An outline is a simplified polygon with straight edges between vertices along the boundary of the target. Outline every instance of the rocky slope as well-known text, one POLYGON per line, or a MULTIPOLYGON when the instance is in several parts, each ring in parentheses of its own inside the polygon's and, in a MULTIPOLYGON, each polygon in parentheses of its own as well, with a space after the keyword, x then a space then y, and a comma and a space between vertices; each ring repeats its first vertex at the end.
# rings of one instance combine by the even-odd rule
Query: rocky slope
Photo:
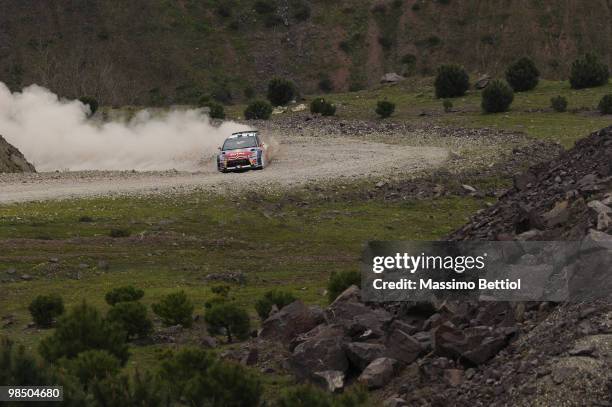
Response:
POLYGON ((36 171, 33 165, 29 163, 19 150, 10 144, 0 135, 0 173, 11 173, 24 172, 31 173, 36 171))
MULTIPOLYGON (((275 312, 264 322, 258 337, 231 355, 246 364, 258 366, 263 372, 290 371, 300 379, 318 383, 332 391, 341 391, 347 384, 359 382, 374 392, 374 397, 386 406, 585 406, 609 406, 612 401, 612 291, 607 298, 578 303, 439 302, 387 304, 383 307, 361 302, 359 289, 354 286, 345 291, 325 310, 307 306, 297 301, 275 312)), ((592 134, 578 143, 575 148, 547 163, 537 165, 515 179, 515 185, 492 207, 478 214, 465 226, 451 235, 448 239, 523 240, 573 240, 587 238, 596 245, 612 249, 612 127, 592 134)), ((602 270, 606 283, 612 270, 602 270)))
POLYGON ((105 104, 154 104, 194 102, 203 93, 215 93, 223 99, 240 99, 247 88, 264 91, 265 83, 273 74, 289 77, 307 94, 317 90, 320 80, 337 90, 358 89, 378 82, 384 73, 393 71, 403 74, 431 74, 439 63, 452 61, 466 65, 471 71, 500 73, 510 61, 526 54, 534 57, 544 75, 557 78, 566 75, 573 59, 586 50, 601 53, 609 64, 612 53, 612 6, 606 0, 586 1, 518 0, 510 3, 504 0, 346 0, 331 2, 300 0, 210 0, 150 1, 144 0, 116 3, 97 0, 78 2, 67 0, 44 2, 33 0, 7 0, 2 2, 0 17, 0 79, 16 89, 31 83, 47 86, 60 95, 74 98, 88 94, 97 97, 105 104))

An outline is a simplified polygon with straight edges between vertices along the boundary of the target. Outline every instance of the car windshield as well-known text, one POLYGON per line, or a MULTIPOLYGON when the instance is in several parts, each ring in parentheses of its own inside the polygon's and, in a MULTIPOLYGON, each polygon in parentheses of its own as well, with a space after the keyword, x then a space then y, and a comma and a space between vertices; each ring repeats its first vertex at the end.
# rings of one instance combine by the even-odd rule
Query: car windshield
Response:
POLYGON ((257 147, 257 141, 255 136, 244 136, 242 137, 230 138, 225 141, 222 150, 231 150, 247 148, 257 147))

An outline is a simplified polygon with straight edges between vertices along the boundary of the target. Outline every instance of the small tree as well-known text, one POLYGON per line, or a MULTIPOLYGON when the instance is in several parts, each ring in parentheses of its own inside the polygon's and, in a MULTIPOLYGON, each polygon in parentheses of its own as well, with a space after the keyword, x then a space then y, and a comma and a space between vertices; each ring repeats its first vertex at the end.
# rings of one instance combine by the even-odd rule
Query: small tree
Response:
POLYGON ((54 333, 42 340, 39 347, 40 353, 47 361, 54 362, 63 357, 69 359, 75 358, 81 352, 97 349, 106 350, 119 359, 122 363, 126 362, 129 354, 126 342, 126 333, 120 327, 101 317, 97 309, 84 302, 70 311, 70 313, 60 318, 54 333))
POLYGON ((463 96, 469 88, 469 77, 464 68, 458 65, 451 64, 449 65, 443 65, 439 67, 436 78, 434 83, 436 95, 437 98, 450 98, 463 96))
POLYGON ((248 337, 250 330, 250 319, 248 313, 243 309, 233 303, 225 302, 221 302, 207 309, 205 313, 205 320, 208 326, 209 331, 213 334, 219 334, 224 331, 227 336, 228 342, 232 342, 233 338, 244 339, 248 337))
POLYGON ((598 105, 598 108, 602 115, 603 114, 612 114, 612 94, 608 94, 604 96, 603 96, 598 105))
POLYGON ((244 115, 247 120, 265 120, 269 119, 272 113, 272 106, 266 101, 259 100, 251 103, 247 107, 244 112, 244 115))
POLYGON ((512 88, 502 81, 498 80, 494 80, 482 91, 482 107, 485 112, 490 113, 506 112, 513 101, 514 96, 512 88))
POLYGON ((169 294, 162 298, 159 303, 156 303, 152 305, 153 312, 160 317, 163 323, 168 326, 180 324, 185 327, 191 327, 193 320, 192 314, 193 314, 194 307, 187 297, 184 291, 169 294))
POLYGON ((378 101, 377 103, 376 112, 380 117, 381 118, 386 118, 392 115, 395 109, 395 104, 391 102, 387 101, 378 101))
POLYGON ((62 298, 58 295, 54 294, 48 295, 39 295, 29 304, 29 310, 35 323, 39 326, 43 327, 47 327, 51 325, 55 318, 64 313, 64 306, 62 298))
POLYGON ((79 101, 89 108, 89 110, 88 117, 93 116, 98 109, 99 105, 97 100, 96 99, 92 97, 85 96, 80 98, 79 97, 79 101))
POLYGON ((539 77, 540 73, 532 59, 524 57, 515 62, 507 68, 505 75, 508 83, 513 89, 514 91, 519 92, 531 90, 535 88, 539 81, 539 77))
POLYGON ((153 325, 147 314, 147 307, 136 301, 131 302, 120 302, 113 306, 109 311, 107 315, 107 319, 120 325, 127 333, 128 337, 147 337, 152 331, 153 325))
POLYGON ((551 107, 557 112, 564 112, 567 110, 568 102, 566 98, 562 96, 557 96, 552 98, 551 99, 551 107))
POLYGON ((452 111, 453 105, 452 101, 449 99, 444 99, 443 102, 443 107, 445 112, 448 113, 452 111))
POLYGON ((295 84, 291 81, 281 78, 276 77, 271 80, 268 85, 268 90, 267 97, 272 105, 277 106, 285 105, 295 98, 296 94, 296 89, 295 84))
POLYGON ((120 302, 139 301, 144 295, 144 291, 135 287, 130 285, 131 286, 124 286, 115 288, 105 294, 105 299, 108 304, 112 306, 120 302))
POLYGON ((340 272, 333 272, 330 277, 327 288, 328 292, 328 296, 329 302, 333 302, 340 294, 352 285, 361 286, 361 276, 359 272, 353 271, 344 271, 340 272))
POLYGON ((286 291, 278 290, 274 289, 265 293, 263 297, 256 302, 255 308, 260 318, 264 320, 268 317, 274 305, 279 309, 280 309, 296 300, 292 293, 286 291))
POLYGON ((112 354, 105 350, 89 350, 79 353, 74 359, 64 362, 69 371, 86 387, 92 380, 107 378, 107 376, 113 376, 117 374, 121 367, 120 361, 112 354))
POLYGON ((583 57, 575 60, 572 65, 570 79, 570 84, 573 89, 578 89, 601 86, 607 83, 609 78, 609 69, 607 65, 601 62, 595 54, 588 53, 583 57))
POLYGON ((168 395, 163 385, 156 375, 148 373, 141 374, 138 370, 131 378, 124 374, 118 375, 108 376, 100 380, 94 380, 89 383, 88 392, 91 398, 95 401, 94 405, 99 406, 116 407, 129 406, 166 407, 171 405, 168 395))
POLYGON ((222 104, 215 102, 208 102, 206 106, 204 106, 209 108, 209 114, 210 118, 217 119, 225 119, 225 116, 224 107, 222 104))

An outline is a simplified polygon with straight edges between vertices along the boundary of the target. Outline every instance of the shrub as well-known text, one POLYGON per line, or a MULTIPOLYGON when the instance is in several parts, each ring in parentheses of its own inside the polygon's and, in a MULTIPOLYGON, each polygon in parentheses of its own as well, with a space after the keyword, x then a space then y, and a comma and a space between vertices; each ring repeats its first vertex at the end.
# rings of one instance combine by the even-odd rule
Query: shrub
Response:
POLYGON ((209 109, 209 114, 210 118, 217 119, 225 119, 225 116, 224 107, 222 104, 214 102, 209 102, 206 107, 210 108, 209 109))
POLYGON ((98 109, 99 105, 97 100, 96 99, 92 97, 85 96, 80 98, 79 97, 79 101, 85 105, 89 107, 89 111, 88 116, 93 116, 98 109))
POLYGON ((598 105, 598 108, 602 115, 603 114, 612 114, 612 94, 608 94, 604 96, 603 96, 598 105))
POLYGON ((540 73, 532 59, 527 57, 523 57, 509 66, 506 71, 505 76, 508 83, 513 89, 514 91, 519 92, 531 90, 537 86, 540 73))
POLYGON ((58 295, 54 294, 48 295, 39 295, 31 302, 28 309, 34 321, 38 326, 45 327, 50 326, 54 320, 56 318, 64 313, 64 306, 62 298, 58 295))
POLYGON ((267 97, 271 104, 275 106, 279 106, 287 104, 295 98, 297 92, 294 84, 292 81, 276 77, 278 78, 274 78, 269 82, 268 87, 267 97))
POLYGON ((395 109, 395 104, 391 102, 387 101, 377 101, 377 106, 375 110, 378 115, 382 118, 386 118, 392 115, 395 109))
POLYGON ((126 362, 128 357, 128 348, 126 344, 126 332, 116 325, 102 318, 97 309, 84 302, 76 307, 68 314, 59 319, 55 332, 41 341, 39 348, 41 354, 46 360, 54 362, 63 357, 70 359, 74 358, 81 352, 97 349, 106 350, 120 360, 122 364, 126 362))
POLYGON ((567 110, 568 102, 566 98, 562 96, 557 96, 552 98, 551 99, 551 107, 557 112, 564 112, 567 110))
POLYGON ((94 406, 117 407, 129 406, 132 407, 166 407, 171 405, 169 398, 159 379, 154 375, 147 373, 142 374, 137 370, 131 379, 125 374, 121 375, 109 376, 101 380, 95 380, 89 383, 89 392, 94 401, 94 406))
POLYGON ((583 57, 575 60, 572 65, 570 79, 570 84, 573 89, 579 89, 600 86, 606 84, 609 78, 609 70, 607 65, 601 62, 595 54, 588 53, 583 57))
POLYGON ((336 273, 337 272, 332 273, 328 282, 327 288, 328 292, 328 298, 331 303, 344 291, 352 285, 357 285, 359 288, 361 285, 361 277, 359 272, 353 271, 344 271, 336 273))
POLYGON ((160 317, 163 323, 168 326, 180 324, 185 327, 191 327, 193 320, 192 314, 193 314, 194 307, 183 291, 169 294, 162 298, 159 303, 156 303, 152 305, 153 312, 160 317))
POLYGON ((453 105, 452 101, 449 99, 444 99, 443 102, 443 107, 445 112, 448 113, 452 111, 453 105))
POLYGON ((435 85, 436 98, 450 98, 464 96, 469 87, 469 77, 464 68, 458 65, 450 64, 452 65, 443 65, 438 68, 438 70, 434 85, 435 85))
POLYGON ((106 293, 105 299, 108 304, 112 306, 120 302, 139 301, 144 295, 144 291, 136 288, 130 285, 131 286, 126 286, 115 288, 106 293))
POLYGON ((265 293, 263 297, 256 302, 255 308, 260 318, 264 321, 268 316, 274 304, 279 309, 280 309, 296 300, 292 293, 286 291, 278 290, 274 289, 265 293))
POLYGON ((160 377, 169 389, 174 399, 179 400, 185 400, 187 405, 200 406, 259 406, 262 393, 262 385, 258 378, 240 365, 219 360, 205 350, 194 348, 184 348, 162 361, 160 369, 160 377))
POLYGON ((305 21, 309 19, 311 15, 311 9, 309 5, 303 0, 298 0, 293 2, 293 11, 292 16, 298 21, 305 21))
POLYGON ((326 101, 323 105, 322 107, 321 114, 323 116, 334 116, 336 112, 336 105, 330 102, 326 101))
POLYGON ((132 234, 131 233, 129 230, 125 229, 111 229, 109 233, 109 236, 115 238, 119 238, 128 237, 132 234))
POLYGON ((325 76, 319 81, 318 86, 319 88, 322 92, 327 93, 331 92, 333 89, 333 84, 330 78, 326 76, 325 76))
POLYGON ((211 292, 217 295, 227 298, 231 289, 230 285, 224 284, 221 284, 211 287, 211 292))
POLYGON ((227 336, 228 342, 232 343, 233 337, 244 340, 248 337, 250 330, 250 321, 248 313, 243 309, 233 303, 225 302, 221 302, 206 309, 205 316, 205 320, 208 326, 209 331, 213 334, 220 334, 224 331, 227 336))
POLYGON ((513 101, 514 95, 512 88, 502 81, 498 80, 494 80, 482 91, 482 107, 485 112, 490 113, 506 112, 513 101))
POLYGON ((108 376, 115 375, 119 372, 121 365, 119 360, 112 354, 105 350, 90 350, 79 353, 74 359, 65 362, 67 369, 84 385, 88 385, 92 380, 99 379, 103 379, 108 376))
POLYGON ((139 302, 135 301, 133 302, 122 302, 118 303, 109 310, 107 316, 108 320, 116 323, 124 329, 127 333, 128 337, 147 337, 152 331, 153 325, 147 314, 147 307, 139 302))
POLYGON ((82 215, 84 216, 79 217, 78 221, 82 223, 89 223, 94 221, 94 219, 92 217, 87 215, 82 215))
POLYGON ((259 100, 253 102, 248 105, 244 112, 244 115, 247 120, 254 120, 258 119, 262 120, 266 120, 270 118, 272 111, 272 106, 266 101, 259 100))
POLYGON ((257 13, 262 14, 266 14, 274 12, 276 10, 276 6, 273 0, 257 0, 254 4, 254 8, 257 13))
POLYGON ((312 385, 305 384, 297 386, 284 390, 274 405, 276 407, 364 407, 369 405, 367 392, 362 388, 357 388, 350 391, 346 391, 340 395, 334 395, 312 385))
POLYGON ((310 109, 311 113, 315 114, 318 113, 324 116, 333 116, 336 111, 336 107, 333 103, 329 102, 322 98, 316 98, 311 102, 310 109))

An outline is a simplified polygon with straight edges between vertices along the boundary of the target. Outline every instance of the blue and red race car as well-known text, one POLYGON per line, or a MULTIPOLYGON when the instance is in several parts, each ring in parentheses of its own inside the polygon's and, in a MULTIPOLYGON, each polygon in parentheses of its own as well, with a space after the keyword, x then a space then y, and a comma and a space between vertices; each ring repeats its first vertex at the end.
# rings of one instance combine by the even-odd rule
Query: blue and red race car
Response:
POLYGON ((217 156, 217 167, 220 172, 227 172, 232 170, 247 169, 262 169, 267 165, 268 159, 268 154, 266 146, 262 141, 258 131, 251 130, 249 131, 232 133, 232 135, 226 139, 217 156))

